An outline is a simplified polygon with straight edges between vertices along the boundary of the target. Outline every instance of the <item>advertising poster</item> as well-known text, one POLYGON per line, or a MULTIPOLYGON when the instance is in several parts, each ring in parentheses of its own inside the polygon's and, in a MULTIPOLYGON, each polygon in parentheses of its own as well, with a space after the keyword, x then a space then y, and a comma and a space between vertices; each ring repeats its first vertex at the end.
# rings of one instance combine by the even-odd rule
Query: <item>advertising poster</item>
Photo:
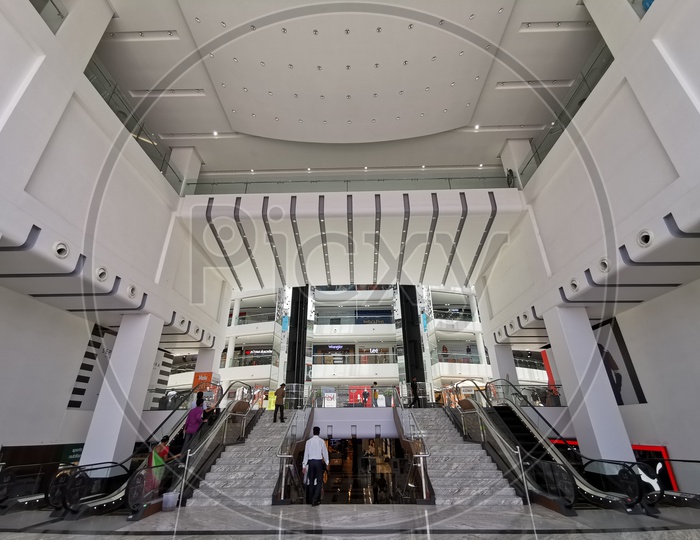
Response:
POLYGON ((605 369, 618 405, 638 404, 647 402, 627 347, 616 319, 612 319, 592 327, 595 336, 605 369))
POLYGON ((361 407, 371 407, 370 390, 370 386, 349 386, 349 402, 352 406, 361 407))

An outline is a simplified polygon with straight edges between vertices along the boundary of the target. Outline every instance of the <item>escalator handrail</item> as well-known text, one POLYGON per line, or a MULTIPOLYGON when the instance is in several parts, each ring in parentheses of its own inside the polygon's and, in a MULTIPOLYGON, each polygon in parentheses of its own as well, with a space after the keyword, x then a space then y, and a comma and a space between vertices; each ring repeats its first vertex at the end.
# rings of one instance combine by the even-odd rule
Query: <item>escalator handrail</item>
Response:
MULTIPOLYGON (((399 415, 403 415, 408 414, 411 418, 413 422, 418 429, 418 439, 423 450, 422 452, 414 452, 413 457, 423 458, 432 456, 431 455, 430 451, 425 439, 423 432, 412 411, 404 407, 397 389, 393 386, 392 391, 393 391, 392 398, 394 403, 398 403, 398 406, 394 407, 399 415)), ((403 429, 403 423, 399 422, 398 426, 400 435, 402 440, 409 442, 412 446, 416 439, 411 439, 407 437, 403 429)))
MULTIPOLYGON (((637 480, 638 492, 637 498, 624 504, 631 506, 638 504, 643 499, 641 481, 633 468, 636 462, 629 462, 618 460, 609 460, 589 458, 581 453, 578 449, 567 443, 565 439, 537 409, 527 399, 511 382, 504 379, 497 379, 486 384, 485 389, 494 383, 505 383, 512 388, 521 401, 525 402, 559 439, 565 442, 568 449, 576 453, 582 460, 584 470, 590 463, 621 465, 637 480)), ((571 464, 547 438, 541 435, 529 417, 520 411, 519 407, 513 400, 502 398, 511 408, 520 413, 521 420, 525 421, 530 429, 556 461, 570 469, 577 481, 581 481, 582 487, 591 492, 605 493, 609 496, 611 492, 605 492, 594 487, 585 480, 571 464)), ((488 392, 481 392, 488 403, 493 406, 492 400, 488 399, 488 392)))

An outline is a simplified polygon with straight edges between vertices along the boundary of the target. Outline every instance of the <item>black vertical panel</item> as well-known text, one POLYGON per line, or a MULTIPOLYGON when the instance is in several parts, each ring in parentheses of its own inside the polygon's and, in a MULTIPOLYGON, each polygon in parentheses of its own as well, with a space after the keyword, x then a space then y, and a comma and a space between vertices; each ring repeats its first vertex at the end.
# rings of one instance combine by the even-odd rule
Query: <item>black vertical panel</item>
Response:
POLYGON ((421 344, 420 325, 421 319, 418 310, 417 296, 415 286, 407 285, 400 285, 399 290, 402 319, 402 329, 404 344, 404 352, 407 382, 410 382, 414 375, 418 382, 425 382, 424 367, 421 344))
POLYGON ((287 368, 285 381, 287 384, 294 383, 304 384, 305 375, 305 355, 306 343, 307 321, 308 297, 309 289, 307 285, 303 287, 294 287, 292 290, 292 295, 289 326, 289 334, 287 368))

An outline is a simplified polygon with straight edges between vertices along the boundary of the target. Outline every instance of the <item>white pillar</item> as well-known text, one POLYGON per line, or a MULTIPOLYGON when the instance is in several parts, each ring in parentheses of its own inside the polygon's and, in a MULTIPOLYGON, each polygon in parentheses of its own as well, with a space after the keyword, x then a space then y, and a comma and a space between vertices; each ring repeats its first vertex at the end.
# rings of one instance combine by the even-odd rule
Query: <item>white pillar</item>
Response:
MULTIPOLYGON (((88 432, 80 463, 82 465, 101 462, 120 462, 131 455, 136 441, 144 402, 164 322, 156 316, 149 314, 123 316, 88 432)), ((121 474, 121 470, 106 470, 105 476, 121 474)))
POLYGON ((474 287, 471 287, 471 291, 468 295, 472 315, 472 319, 476 328, 475 331, 475 338, 481 366, 487 366, 481 321, 474 287))
POLYGON ((177 147, 172 149, 169 162, 182 174, 183 180, 180 192, 181 196, 194 193, 193 189, 187 190, 187 182, 197 182, 203 161, 194 147, 177 147))
POLYGON ((635 461, 629 439, 604 366, 585 308, 568 308, 554 307, 543 314, 551 344, 557 359, 557 366, 575 431, 582 454, 590 458, 594 458, 627 461, 635 461))
POLYGON ((517 187, 519 190, 523 188, 519 172, 525 161, 532 151, 529 139, 508 139, 500 152, 501 162, 505 173, 507 174, 509 169, 513 171, 515 184, 513 187, 517 187))
POLYGON ((216 347, 199 349, 195 369, 195 373, 204 372, 208 373, 210 372, 214 375, 218 375, 220 363, 221 353, 223 349, 223 346, 218 346, 216 347))
POLYGON ((507 379, 512 385, 518 385, 519 381, 512 351, 511 345, 496 344, 495 340, 487 336, 485 339, 489 349, 493 379, 507 379))
POLYGON ((603 38, 614 57, 618 57, 622 52, 640 22, 639 17, 630 4, 628 0, 584 0, 584 4, 603 38))
MULTIPOLYGON (((239 297, 234 299, 233 303, 233 307, 231 313, 231 324, 228 328, 234 328, 237 324, 237 318, 239 317, 241 304, 241 298, 239 297)), ((233 354, 234 354, 235 342, 235 336, 229 336, 227 346, 226 367, 231 367, 233 354)))

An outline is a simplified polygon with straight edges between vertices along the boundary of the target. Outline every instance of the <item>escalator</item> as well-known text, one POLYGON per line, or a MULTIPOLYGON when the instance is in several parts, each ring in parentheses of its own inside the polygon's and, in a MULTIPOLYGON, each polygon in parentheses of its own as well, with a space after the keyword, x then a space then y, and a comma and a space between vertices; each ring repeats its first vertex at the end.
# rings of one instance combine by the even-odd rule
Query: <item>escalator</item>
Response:
MULTIPOLYGON (((66 490, 72 479, 83 468, 70 463, 55 462, 30 465, 17 465, 4 468, 0 474, 0 514, 29 510, 54 510, 59 513, 67 509, 65 500, 66 490)), ((103 479, 103 490, 111 491, 115 482, 119 483, 130 471, 124 464, 138 465, 146 458, 152 444, 166 434, 173 435, 167 427, 175 422, 175 426, 181 425, 187 412, 187 407, 195 394, 204 388, 203 384, 187 392, 179 392, 176 399, 170 400, 169 407, 172 411, 153 431, 144 441, 135 445, 134 452, 121 464, 96 464, 88 467, 112 466, 121 473, 117 475, 112 474, 112 479, 103 479)), ((176 439, 171 442, 176 445, 178 441, 176 439)))
POLYGON ((612 460, 592 459, 582 455, 576 448, 567 445, 567 460, 550 441, 549 437, 564 439, 516 387, 506 380, 488 382, 483 392, 479 391, 480 396, 487 405, 483 410, 505 438, 518 446, 522 454, 523 466, 537 485, 546 487, 549 491, 560 482, 569 494, 566 506, 571 509, 582 509, 588 507, 596 507, 613 509, 627 513, 659 513, 644 497, 644 488, 639 471, 639 464, 612 460))

